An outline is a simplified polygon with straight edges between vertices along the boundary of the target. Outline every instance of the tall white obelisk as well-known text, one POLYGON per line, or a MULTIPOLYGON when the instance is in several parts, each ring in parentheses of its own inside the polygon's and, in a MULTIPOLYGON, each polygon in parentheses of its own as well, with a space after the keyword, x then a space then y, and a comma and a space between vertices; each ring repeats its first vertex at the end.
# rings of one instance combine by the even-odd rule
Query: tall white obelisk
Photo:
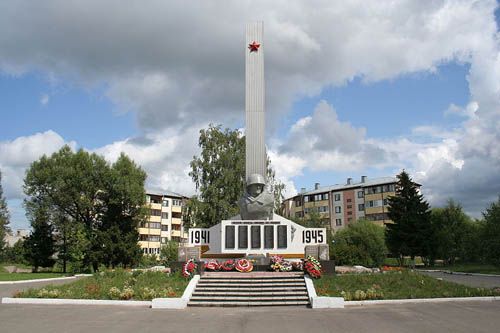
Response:
POLYGON ((263 22, 253 22, 246 25, 246 34, 245 79, 246 86, 245 97, 246 127, 246 181, 253 174, 259 174, 266 178, 266 162, 265 139, 265 99, 264 76, 264 54, 263 31, 263 22))

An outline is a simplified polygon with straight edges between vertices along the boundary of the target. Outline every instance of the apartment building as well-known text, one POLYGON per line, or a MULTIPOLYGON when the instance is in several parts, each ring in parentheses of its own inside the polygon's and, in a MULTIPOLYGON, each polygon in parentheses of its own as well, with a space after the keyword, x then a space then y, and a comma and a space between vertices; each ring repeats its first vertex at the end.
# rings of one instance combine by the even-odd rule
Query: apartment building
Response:
MULTIPOLYGON (((335 232, 347 226, 352 222, 362 217, 376 224, 383 226, 388 223, 392 223, 387 214, 388 198, 395 195, 396 177, 385 177, 368 180, 366 176, 362 176, 359 182, 353 182, 352 178, 348 178, 345 184, 340 184, 322 187, 316 182, 314 190, 308 191, 303 187, 300 194, 285 200, 282 205, 282 215, 289 218, 294 217, 302 218, 307 216, 313 210, 317 211, 320 215, 325 225, 330 226, 330 229, 335 232)), ((418 188, 422 185, 417 184, 418 188)))
POLYGON ((180 243, 186 243, 189 235, 184 230, 182 218, 182 208, 188 197, 172 192, 167 192, 162 194, 147 193, 146 199, 148 207, 150 210, 150 216, 147 222, 143 223, 138 229, 140 239, 139 242, 144 254, 159 254, 161 246, 170 241, 174 241, 180 243))

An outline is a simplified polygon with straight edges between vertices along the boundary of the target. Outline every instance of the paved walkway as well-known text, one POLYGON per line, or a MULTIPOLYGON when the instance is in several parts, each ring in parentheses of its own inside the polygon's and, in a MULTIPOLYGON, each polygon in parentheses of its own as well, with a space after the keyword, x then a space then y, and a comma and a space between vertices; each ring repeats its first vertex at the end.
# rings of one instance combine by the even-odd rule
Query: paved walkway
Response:
POLYGON ((294 307, 262 308, 189 308, 185 310, 169 310, 100 306, 0 305, 0 332, 35 332, 40 333, 49 332, 53 333, 64 332, 104 332, 108 333, 149 332, 249 332, 253 333, 278 332, 438 332, 446 331, 459 332, 496 332, 500 326, 500 301, 488 302, 440 303, 367 306, 341 309, 328 309, 316 310, 294 307))
POLYGON ((436 278, 441 278, 444 280, 453 282, 469 286, 476 287, 484 287, 491 288, 500 287, 500 276, 489 276, 469 275, 455 274, 451 274, 440 272, 424 272, 420 271, 420 273, 436 278))
POLYGON ((9 284, 0 284, 0 298, 5 297, 12 297, 15 291, 19 291, 26 290, 30 288, 37 288, 41 287, 45 285, 60 285, 73 282, 83 277, 77 277, 74 279, 70 279, 51 281, 29 282, 25 283, 9 284))

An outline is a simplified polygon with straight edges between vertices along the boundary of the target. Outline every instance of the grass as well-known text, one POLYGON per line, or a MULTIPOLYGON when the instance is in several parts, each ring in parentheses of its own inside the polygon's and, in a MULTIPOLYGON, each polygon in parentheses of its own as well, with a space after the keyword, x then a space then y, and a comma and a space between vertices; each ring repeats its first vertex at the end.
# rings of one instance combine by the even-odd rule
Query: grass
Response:
POLYGON ((180 271, 175 272, 168 277, 166 273, 149 271, 147 272, 137 271, 129 272, 118 268, 117 270, 108 272, 96 273, 91 277, 86 278, 67 284, 59 286, 46 286, 42 288, 34 289, 16 293, 13 297, 34 298, 58 298, 120 300, 151 300, 157 297, 181 297, 189 281, 189 280, 183 277, 180 271))
POLYGON ((326 275, 317 280, 313 280, 318 296, 331 296, 342 297, 346 300, 385 299, 404 299, 427 298, 456 297, 495 296, 500 296, 500 288, 494 289, 469 287, 454 283, 440 280, 411 271, 405 271, 401 272, 389 272, 382 274, 359 274, 337 275, 326 275))
POLYGON ((27 280, 42 279, 51 278, 62 277, 71 275, 71 274, 49 273, 0 273, 0 281, 16 281, 27 280))

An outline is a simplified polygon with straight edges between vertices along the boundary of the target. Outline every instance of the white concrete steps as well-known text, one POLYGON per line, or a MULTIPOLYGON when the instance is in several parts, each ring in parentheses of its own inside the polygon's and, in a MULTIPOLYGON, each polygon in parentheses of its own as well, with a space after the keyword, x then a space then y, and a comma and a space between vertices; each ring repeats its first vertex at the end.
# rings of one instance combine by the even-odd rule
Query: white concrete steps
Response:
POLYGON ((231 307, 232 306, 286 306, 309 305, 309 299, 303 273, 290 272, 286 273, 264 272, 241 273, 231 272, 207 272, 200 279, 188 303, 188 306, 231 307))

